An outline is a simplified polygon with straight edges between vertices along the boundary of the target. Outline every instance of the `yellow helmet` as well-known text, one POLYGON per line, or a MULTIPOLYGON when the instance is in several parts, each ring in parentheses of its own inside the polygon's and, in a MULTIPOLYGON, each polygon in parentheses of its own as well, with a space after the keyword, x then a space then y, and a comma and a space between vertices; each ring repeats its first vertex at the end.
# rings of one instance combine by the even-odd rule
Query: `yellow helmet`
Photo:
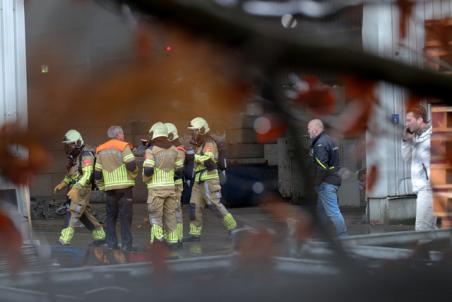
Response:
POLYGON ((84 145, 84 141, 81 135, 77 130, 72 129, 67 131, 63 139, 63 143, 66 144, 72 144, 72 143, 76 144, 77 147, 80 147, 84 145))
POLYGON ((176 126, 174 124, 170 123, 164 123, 168 130, 168 137, 169 141, 173 141, 179 138, 178 132, 176 126))
POLYGON ((207 122, 204 118, 200 117, 196 117, 190 121, 190 125, 188 128, 188 129, 193 130, 198 130, 200 134, 205 134, 209 132, 210 130, 209 126, 207 122))
POLYGON ((164 137, 168 138, 168 130, 166 126, 161 122, 156 122, 158 123, 153 124, 149 131, 149 132, 151 139, 152 140, 153 140, 158 137, 164 137))

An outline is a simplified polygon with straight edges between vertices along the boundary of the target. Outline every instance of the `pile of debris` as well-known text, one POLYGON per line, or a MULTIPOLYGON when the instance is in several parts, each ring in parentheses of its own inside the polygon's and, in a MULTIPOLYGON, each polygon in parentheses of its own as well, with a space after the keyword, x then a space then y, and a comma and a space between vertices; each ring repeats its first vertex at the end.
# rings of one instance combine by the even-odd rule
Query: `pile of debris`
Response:
POLYGON ((31 214, 31 218, 34 220, 40 220, 59 219, 64 217, 69 206, 65 200, 47 199, 41 199, 31 198, 30 208, 31 214))
MULTIPOLYGON (((46 198, 38 199, 31 197, 30 209, 31 215, 32 220, 42 220, 63 219, 68 211, 70 205, 68 201, 64 200, 51 198, 46 198)), ((105 213, 97 211, 92 207, 92 213, 98 220, 102 224, 105 220, 105 213)))

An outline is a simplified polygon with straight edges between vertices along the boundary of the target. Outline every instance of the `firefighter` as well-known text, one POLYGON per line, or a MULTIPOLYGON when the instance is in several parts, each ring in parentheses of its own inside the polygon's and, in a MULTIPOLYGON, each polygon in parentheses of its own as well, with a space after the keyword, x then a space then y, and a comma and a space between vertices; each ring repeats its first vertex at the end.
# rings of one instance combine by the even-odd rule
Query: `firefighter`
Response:
POLYGON ((128 143, 124 141, 124 134, 123 129, 119 126, 112 126, 108 129, 107 134, 110 140, 97 147, 96 152, 96 160, 94 176, 97 186, 102 190, 106 192, 106 242, 108 247, 114 249, 118 249, 118 242, 116 232, 116 225, 119 214, 121 229, 121 249, 126 252, 132 251, 132 245, 133 239, 131 231, 133 208, 133 189, 138 172, 138 167, 134 156, 128 143))
POLYGON ((176 213, 177 203, 175 189, 175 178, 179 178, 182 176, 183 158, 174 146, 168 139, 168 129, 163 123, 159 122, 153 125, 149 131, 151 147, 146 150, 145 159, 143 166, 143 181, 147 184, 148 190, 148 205, 151 227, 151 243, 158 241, 163 241, 165 237, 167 242, 171 247, 177 244, 179 238, 177 230, 176 213))
POLYGON ((82 136, 78 131, 70 129, 65 135, 63 141, 65 152, 69 159, 70 164, 68 167, 68 171, 62 182, 55 187, 54 192, 58 192, 67 187, 70 187, 67 196, 70 201, 69 214, 69 219, 65 224, 60 236, 59 241, 62 245, 69 245, 74 235, 75 230, 75 226, 79 220, 91 231, 94 241, 101 241, 105 240, 105 233, 101 225, 92 213, 91 208, 89 203, 92 190, 93 181, 92 183, 94 160, 94 151, 85 146, 82 136))
MULTIPOLYGON (((178 243, 182 245, 183 235, 183 219, 182 206, 181 202, 184 185, 183 183, 183 179, 182 175, 175 175, 175 189, 177 206, 176 209, 176 227, 178 238, 178 243)), ((183 163, 185 160, 185 153, 186 151, 183 145, 181 144, 176 126, 171 123, 164 123, 168 130, 168 139, 176 148, 183 163)))
POLYGON ((178 242, 178 236, 176 224, 176 213, 177 203, 175 189, 175 175, 181 176, 183 172, 183 159, 177 150, 168 139, 168 130, 163 123, 157 122, 149 130, 151 147, 146 150, 143 166, 143 181, 147 184, 148 192, 148 198, 147 202, 151 227, 150 238, 151 243, 166 241, 170 248, 176 247, 178 242))
POLYGON ((202 220, 203 210, 206 205, 214 210, 223 219, 223 223, 226 229, 230 232, 237 227, 237 223, 231 214, 227 210, 221 202, 221 188, 217 166, 219 153, 216 141, 209 134, 210 129, 206 120, 200 116, 192 119, 188 128, 192 133, 192 141, 195 151, 194 162, 195 160, 195 171, 194 182, 191 195, 190 204, 190 224, 189 237, 185 241, 199 241, 202 231, 202 220))

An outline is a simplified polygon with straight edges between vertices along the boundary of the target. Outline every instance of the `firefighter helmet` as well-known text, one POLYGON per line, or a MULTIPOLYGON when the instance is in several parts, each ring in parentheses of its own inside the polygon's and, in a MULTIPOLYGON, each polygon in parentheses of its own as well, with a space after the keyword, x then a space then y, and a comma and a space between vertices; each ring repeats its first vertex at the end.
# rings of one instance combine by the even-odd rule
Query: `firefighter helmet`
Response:
POLYGON ((189 125, 188 129, 193 130, 198 130, 199 132, 199 134, 203 135, 209 132, 210 130, 209 126, 207 122, 204 118, 200 117, 196 117, 190 121, 190 125, 189 125))
POLYGON ((164 137, 168 138, 168 130, 166 126, 161 122, 156 122, 158 123, 153 124, 149 131, 150 137, 152 141, 158 137, 164 137))
POLYGON ((171 123, 165 123, 164 125, 167 127, 168 131, 168 139, 171 141, 173 141, 179 138, 179 137, 177 129, 175 125, 171 123))
POLYGON ((84 145, 84 141, 81 135, 77 130, 72 129, 68 131, 67 131, 63 139, 63 143, 66 144, 70 144, 74 143, 77 148, 79 148, 83 146, 84 145))

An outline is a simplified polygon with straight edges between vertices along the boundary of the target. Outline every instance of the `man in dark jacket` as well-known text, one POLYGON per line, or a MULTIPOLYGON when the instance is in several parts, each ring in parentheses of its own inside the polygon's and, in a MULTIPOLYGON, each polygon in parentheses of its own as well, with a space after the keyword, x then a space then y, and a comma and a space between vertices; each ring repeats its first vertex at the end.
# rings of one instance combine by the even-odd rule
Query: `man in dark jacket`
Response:
POLYGON ((329 219, 334 225, 338 236, 347 236, 347 228, 345 222, 338 205, 337 193, 338 189, 341 184, 341 179, 338 171, 340 167, 339 158, 339 151, 338 147, 335 143, 324 131, 324 127, 322 121, 318 119, 313 119, 308 124, 308 132, 312 141, 311 150, 315 180, 315 188, 318 196, 317 211, 319 216, 322 221, 329 219))

